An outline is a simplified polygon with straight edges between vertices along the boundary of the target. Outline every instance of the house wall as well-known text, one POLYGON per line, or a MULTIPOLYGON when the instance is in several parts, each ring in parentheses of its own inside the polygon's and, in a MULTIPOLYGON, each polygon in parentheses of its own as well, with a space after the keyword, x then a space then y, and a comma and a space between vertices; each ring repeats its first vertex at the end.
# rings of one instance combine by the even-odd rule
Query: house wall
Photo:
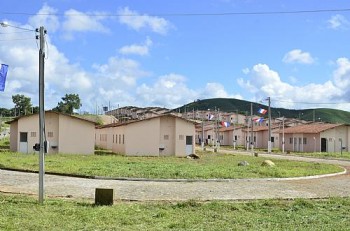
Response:
POLYGON ((160 118, 153 118, 155 119, 146 120, 134 123, 127 124, 125 130, 125 151, 126 155, 133 156, 159 156, 160 132, 160 118))
POLYGON ((10 151, 15 152, 19 151, 18 150, 19 141, 18 140, 18 121, 16 121, 10 124, 10 151))
POLYGON ((125 149, 126 145, 125 146, 126 142, 125 130, 127 126, 120 126, 112 128, 111 129, 112 135, 111 133, 112 141, 112 151, 115 153, 124 154, 126 153, 125 149))
POLYGON ((342 139, 342 145, 343 147, 347 147, 348 146, 347 142, 348 138, 348 127, 344 126, 340 126, 332 129, 327 130, 321 133, 321 137, 327 139, 327 152, 340 152, 341 150, 341 144, 340 139, 342 139))
POLYGON ((18 126, 16 143, 18 153, 20 150, 20 146, 19 148, 20 142, 20 133, 22 132, 27 133, 27 139, 28 137, 27 144, 27 153, 35 153, 34 149, 33 151, 33 145, 34 147, 35 143, 39 143, 39 115, 35 115, 31 116, 25 117, 18 119, 18 126))
POLYGON ((58 128, 59 126, 59 138, 58 136, 59 144, 58 142, 59 148, 58 152, 61 153, 84 154, 94 154, 94 146, 95 142, 94 141, 95 127, 94 123, 74 118, 60 114, 59 117, 58 128))
MULTIPOLYGON (((320 139, 320 135, 318 134, 285 134, 285 151, 306 152, 320 152, 321 148, 320 139)), ((282 149, 282 144, 281 142, 280 145, 280 149, 282 149)), ((281 141, 282 143, 282 135, 281 137, 281 141)))
MULTIPOLYGON (((49 143, 49 146, 48 153, 57 153, 60 151, 59 142, 59 115, 55 113, 45 113, 45 128, 46 138, 49 143)), ((39 143, 39 137, 37 137, 37 143, 39 143)), ((36 119, 39 120, 39 118, 36 119)), ((38 134, 39 136, 39 131, 38 134)))
POLYGON ((186 156, 186 137, 188 136, 192 136, 192 150, 190 154, 195 154, 195 126, 193 123, 177 118, 172 117, 172 118, 175 122, 175 134, 174 145, 175 149, 173 154, 175 154, 175 156, 186 156))
POLYGON ((220 131, 219 135, 220 139, 220 145, 233 145, 233 130, 226 130, 224 131, 220 131))
POLYGON ((175 155, 175 143, 177 142, 176 129, 176 122, 174 117, 160 117, 160 124, 159 145, 159 155, 162 156, 168 156, 175 155))

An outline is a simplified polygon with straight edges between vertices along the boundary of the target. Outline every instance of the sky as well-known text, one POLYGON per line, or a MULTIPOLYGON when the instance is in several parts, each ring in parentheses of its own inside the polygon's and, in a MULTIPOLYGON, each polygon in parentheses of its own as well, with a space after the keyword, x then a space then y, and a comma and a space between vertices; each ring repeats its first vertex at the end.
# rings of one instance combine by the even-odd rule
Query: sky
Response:
POLYGON ((39 41, 35 39, 35 29, 43 26, 47 31, 45 38, 45 109, 53 109, 65 94, 79 94, 82 102, 81 112, 97 113, 105 105, 112 109, 125 106, 137 106, 142 107, 157 106, 172 109, 199 99, 216 98, 234 98, 267 104, 266 98, 271 97, 271 106, 298 109, 326 107, 350 111, 350 5, 348 0, 201 0, 178 0, 174 1, 154 0, 50 0, 44 1, 32 0, 22 1, 3 1, 0 10, 0 22, 6 22, 7 27, 0 27, 0 62, 9 65, 5 91, 0 93, 0 107, 13 109, 12 95, 21 94, 31 98, 33 105, 38 105, 39 41))

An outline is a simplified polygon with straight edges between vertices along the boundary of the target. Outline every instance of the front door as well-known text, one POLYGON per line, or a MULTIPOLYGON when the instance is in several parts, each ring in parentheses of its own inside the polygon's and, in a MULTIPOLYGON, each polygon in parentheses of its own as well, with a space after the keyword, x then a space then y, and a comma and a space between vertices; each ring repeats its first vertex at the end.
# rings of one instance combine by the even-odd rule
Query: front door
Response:
POLYGON ((321 152, 327 152, 327 139, 325 138, 321 138, 321 152))
POLYGON ((194 154, 193 153, 193 136, 186 136, 186 155, 194 154))
POLYGON ((19 148, 19 152, 22 153, 28 153, 28 133, 26 132, 20 132, 20 137, 19 148))

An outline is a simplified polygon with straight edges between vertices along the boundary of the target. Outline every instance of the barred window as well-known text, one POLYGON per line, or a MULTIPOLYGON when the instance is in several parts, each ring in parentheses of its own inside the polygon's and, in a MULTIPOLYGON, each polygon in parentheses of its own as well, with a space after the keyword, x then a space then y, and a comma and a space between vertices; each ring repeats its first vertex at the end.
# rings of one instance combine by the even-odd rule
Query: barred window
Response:
POLYGON ((53 137, 53 132, 48 132, 48 137, 53 137))

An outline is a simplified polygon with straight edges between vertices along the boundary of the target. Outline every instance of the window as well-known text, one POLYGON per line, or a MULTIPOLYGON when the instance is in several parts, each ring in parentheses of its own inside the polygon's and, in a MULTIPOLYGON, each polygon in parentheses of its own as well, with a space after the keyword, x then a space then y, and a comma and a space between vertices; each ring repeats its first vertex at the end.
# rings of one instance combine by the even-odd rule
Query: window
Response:
POLYGON ((119 144, 121 144, 121 134, 119 134, 119 144))
POLYGON ((114 133, 113 136, 113 142, 111 143, 114 143, 114 133))
POLYGON ((123 136, 123 145, 125 141, 124 133, 123 136))
POLYGON ((179 140, 184 140, 184 135, 179 135, 179 140))
POLYGON ((237 141, 237 135, 235 135, 234 138, 235 141, 237 141))
POLYGON ((307 144, 307 138, 305 136, 303 139, 303 144, 307 144))
POLYGON ((192 145, 193 144, 193 140, 192 136, 186 136, 186 145, 192 145))
POLYGON ((271 142, 274 142, 274 137, 271 137, 271 142))
POLYGON ((293 144, 293 139, 294 138, 290 137, 289 142, 291 144, 293 144))
POLYGON ((29 135, 25 132, 20 132, 20 142, 27 142, 27 135, 29 135))
POLYGON ((48 132, 48 137, 53 137, 53 132, 48 132))
POLYGON ((164 135, 164 140, 169 140, 169 135, 164 135))
POLYGON ((36 132, 31 132, 31 137, 36 137, 36 132))

